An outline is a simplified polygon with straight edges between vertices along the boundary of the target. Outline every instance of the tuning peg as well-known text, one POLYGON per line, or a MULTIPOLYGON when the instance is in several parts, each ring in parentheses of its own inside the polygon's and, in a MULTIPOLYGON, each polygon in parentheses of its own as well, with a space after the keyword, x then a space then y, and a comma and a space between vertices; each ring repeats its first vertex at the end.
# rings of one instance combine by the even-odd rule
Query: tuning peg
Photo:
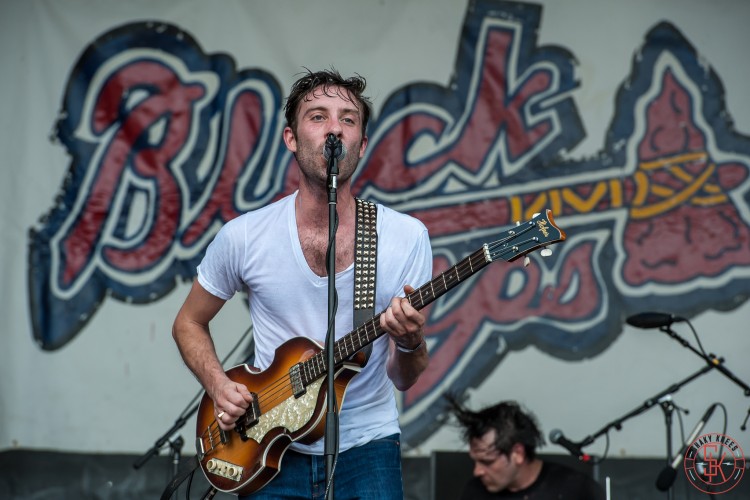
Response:
POLYGON ((521 222, 520 221, 516 221, 516 226, 520 226, 521 224, 521 222))
POLYGON ((524 267, 528 267, 530 263, 530 259, 528 255, 525 255, 523 263, 524 267))
POLYGON ((540 252, 541 256, 544 257, 548 257, 552 255, 552 250, 548 248, 543 248, 540 252))
POLYGON ((534 213, 532 217, 533 218, 535 218, 539 216, 541 214, 539 213, 534 213))

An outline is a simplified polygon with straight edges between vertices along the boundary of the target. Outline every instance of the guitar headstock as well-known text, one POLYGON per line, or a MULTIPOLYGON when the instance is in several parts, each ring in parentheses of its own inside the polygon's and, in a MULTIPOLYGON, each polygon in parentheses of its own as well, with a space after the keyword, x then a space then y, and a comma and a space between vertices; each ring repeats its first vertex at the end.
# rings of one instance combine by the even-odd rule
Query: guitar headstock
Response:
POLYGON ((566 240, 566 233, 555 224, 551 210, 546 209, 541 213, 536 214, 529 220, 519 224, 513 228, 502 233, 499 239, 486 245, 486 249, 489 259, 493 261, 499 258, 511 262, 536 250, 566 240))

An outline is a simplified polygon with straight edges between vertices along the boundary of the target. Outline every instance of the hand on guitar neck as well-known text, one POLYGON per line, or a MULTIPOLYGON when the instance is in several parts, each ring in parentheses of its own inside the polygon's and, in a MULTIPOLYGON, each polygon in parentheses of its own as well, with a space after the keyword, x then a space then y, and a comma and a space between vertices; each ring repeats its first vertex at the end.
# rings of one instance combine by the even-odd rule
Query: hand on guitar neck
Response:
MULTIPOLYGON (((410 388, 417 380, 420 374, 426 369, 429 358, 427 350, 424 345, 424 338, 423 327, 426 321, 424 315, 417 309, 412 306, 407 297, 394 297, 391 301, 390 306, 380 314, 380 325, 390 336, 392 343, 387 368, 388 375, 398 390, 404 391, 410 388), (403 359, 405 354, 408 359, 403 359)), ((411 285, 404 286, 404 291, 407 296, 415 291, 411 285)))

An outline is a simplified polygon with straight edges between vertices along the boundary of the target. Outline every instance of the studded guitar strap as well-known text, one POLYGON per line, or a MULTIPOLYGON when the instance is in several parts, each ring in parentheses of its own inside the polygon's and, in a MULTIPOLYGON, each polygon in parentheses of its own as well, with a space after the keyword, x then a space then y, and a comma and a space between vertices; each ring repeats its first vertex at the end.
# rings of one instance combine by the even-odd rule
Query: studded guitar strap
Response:
MULTIPOLYGON (((353 326, 356 328, 373 317, 375 313, 375 302, 377 259, 377 204, 356 198, 356 217, 355 254, 353 305, 354 309, 353 326)), ((372 344, 370 344, 363 350, 368 360, 372 349, 372 344)))

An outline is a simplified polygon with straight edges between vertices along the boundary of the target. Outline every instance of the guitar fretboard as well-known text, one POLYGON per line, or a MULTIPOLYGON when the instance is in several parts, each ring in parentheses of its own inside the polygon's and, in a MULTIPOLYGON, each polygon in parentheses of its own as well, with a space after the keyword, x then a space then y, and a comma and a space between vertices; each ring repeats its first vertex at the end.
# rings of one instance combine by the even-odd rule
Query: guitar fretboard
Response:
MULTIPOLYGON (((459 284, 465 281, 491 262, 485 246, 459 262, 457 264, 406 296, 410 303, 415 309, 420 310, 459 284)), ((351 357, 363 348, 386 333, 380 325, 380 313, 375 316, 338 340, 334 344, 334 361, 336 365, 351 357)), ((302 382, 306 386, 323 376, 326 372, 326 352, 324 349, 300 364, 302 382)))

